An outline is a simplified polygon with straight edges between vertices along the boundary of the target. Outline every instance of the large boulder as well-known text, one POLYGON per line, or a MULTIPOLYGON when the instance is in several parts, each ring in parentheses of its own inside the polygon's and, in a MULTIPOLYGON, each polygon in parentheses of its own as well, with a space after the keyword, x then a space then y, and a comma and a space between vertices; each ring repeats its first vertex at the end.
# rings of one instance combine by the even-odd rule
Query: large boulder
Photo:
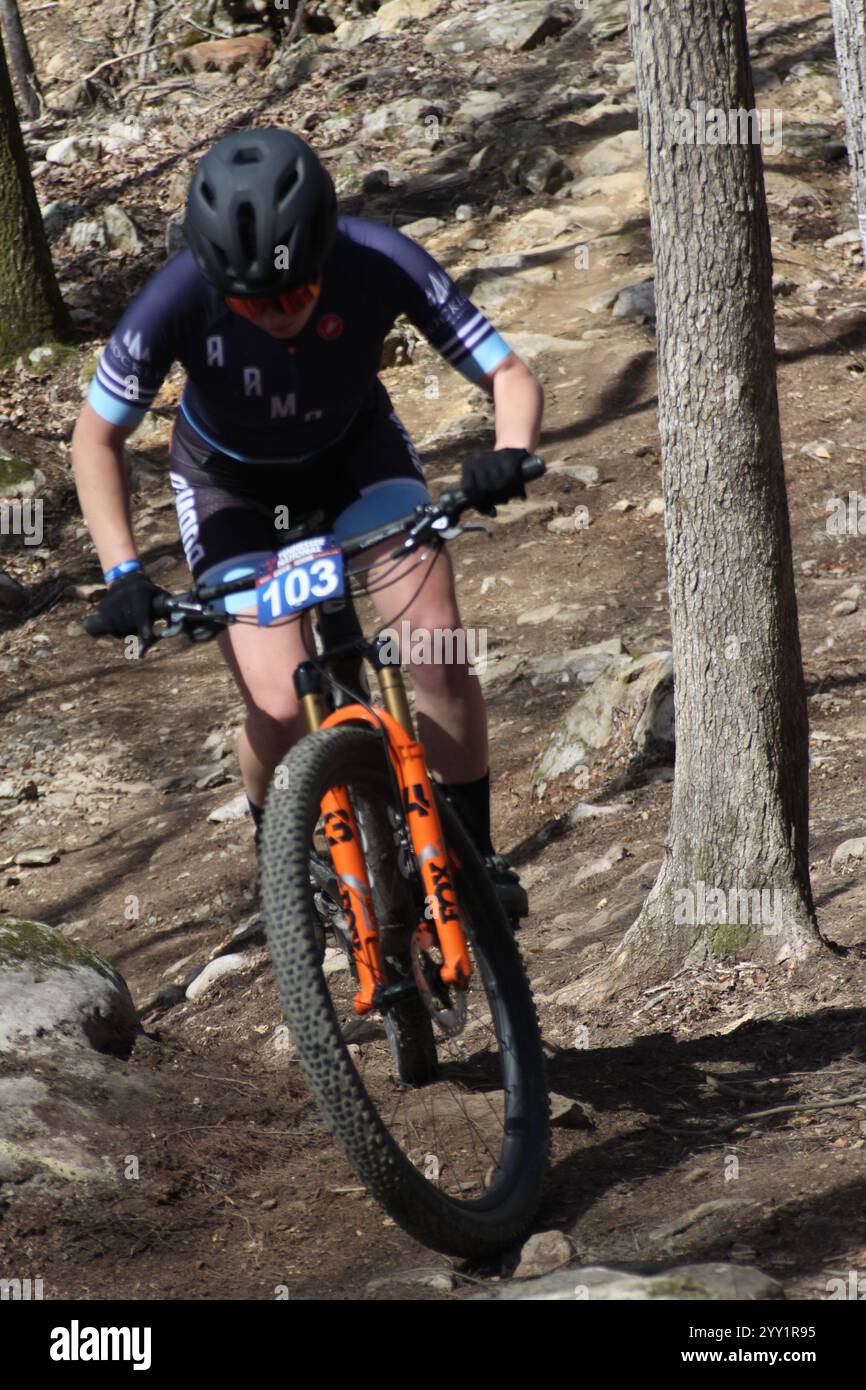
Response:
POLYGON ((574 21, 574 14, 569 6, 540 0, 523 0, 518 4, 510 2, 484 5, 480 8, 450 16, 434 26, 425 37, 424 45, 435 52, 450 55, 483 52, 491 48, 507 49, 512 52, 526 51, 559 34, 574 21))
POLYGON ((30 1040, 55 1034, 84 1040, 99 1051, 128 1056, 141 1027, 126 982, 104 958, 47 925, 18 918, 2 917, 0 921, 0 1052, 15 1050, 30 1040))
POLYGON ((649 653, 637 658, 624 655, 615 658, 606 666, 553 730, 533 769, 533 785, 536 796, 543 796, 551 782, 590 767, 614 740, 629 763, 671 760, 674 752, 673 663, 670 651, 649 653))

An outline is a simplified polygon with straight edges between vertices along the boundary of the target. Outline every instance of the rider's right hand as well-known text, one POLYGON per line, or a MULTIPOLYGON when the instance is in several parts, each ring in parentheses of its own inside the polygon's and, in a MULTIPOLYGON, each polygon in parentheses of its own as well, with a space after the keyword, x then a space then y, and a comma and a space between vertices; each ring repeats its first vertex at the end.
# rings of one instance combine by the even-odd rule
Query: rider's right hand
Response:
POLYGON ((154 598, 168 592, 154 584, 143 571, 139 570, 122 576, 113 582, 99 605, 99 615, 107 633, 117 638, 137 634, 144 645, 149 645, 153 640, 154 598))

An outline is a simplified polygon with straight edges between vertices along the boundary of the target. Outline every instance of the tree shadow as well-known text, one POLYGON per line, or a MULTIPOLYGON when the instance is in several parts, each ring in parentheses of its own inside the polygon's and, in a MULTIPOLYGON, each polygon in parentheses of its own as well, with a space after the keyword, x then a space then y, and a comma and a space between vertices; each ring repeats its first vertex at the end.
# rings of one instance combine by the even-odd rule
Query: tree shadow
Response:
MULTIPOLYGON (((596 1143, 590 1134, 585 1146, 555 1165, 543 1218, 576 1221, 610 1188, 677 1170, 686 1159, 708 1150, 735 1149, 745 1136, 730 1125, 738 1116, 783 1105, 808 1105, 808 1098, 800 1101, 801 1073, 806 1080, 842 1061, 850 1063, 852 1076, 838 1079, 838 1094, 852 1093, 864 1078, 857 1069, 866 1066, 866 1009, 830 1007, 803 1018, 755 1021, 726 1036, 717 1033, 680 1041, 668 1033, 641 1037, 624 1046, 561 1050, 547 1066, 551 1091, 591 1105, 598 1114, 639 1113, 646 1117, 641 1127, 596 1143), (718 1063, 738 1065, 735 1073, 714 1071, 718 1063)), ((699 1258, 718 1258, 735 1240, 764 1245, 773 1219, 752 1220, 746 1215, 731 1217, 723 1236, 709 1238, 699 1258)), ((819 1196, 808 1196, 796 1205, 806 1214, 819 1207, 844 1209, 844 1193, 863 1189, 859 1183, 819 1196)), ((797 1251, 792 1240, 785 1248, 792 1271, 806 1272, 814 1267, 814 1256, 797 1251)), ((784 1131, 790 1115, 781 1113, 756 1120, 767 1135, 784 1131)), ((833 1241, 829 1233, 820 1250, 820 1259, 832 1257, 833 1241)), ((850 1235, 850 1208, 841 1228, 850 1235)), ((689 1249, 689 1263, 699 1257, 689 1249)))

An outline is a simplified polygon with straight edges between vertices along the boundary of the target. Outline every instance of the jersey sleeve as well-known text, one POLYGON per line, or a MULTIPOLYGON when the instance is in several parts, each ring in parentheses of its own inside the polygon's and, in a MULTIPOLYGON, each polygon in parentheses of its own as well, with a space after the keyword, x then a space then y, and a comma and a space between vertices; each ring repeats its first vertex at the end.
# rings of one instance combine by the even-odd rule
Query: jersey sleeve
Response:
POLYGON ((87 394, 87 400, 94 410, 109 423, 135 428, 150 409, 168 371, 178 354, 178 308, 185 298, 184 289, 189 277, 182 252, 154 275, 132 302, 113 332, 101 356, 87 394))
POLYGON ((512 349, 483 314, 459 288, 440 264, 421 245, 394 229, 376 227, 372 237, 388 260, 388 279, 397 312, 404 313, 442 357, 473 383, 477 383, 510 355, 512 349))

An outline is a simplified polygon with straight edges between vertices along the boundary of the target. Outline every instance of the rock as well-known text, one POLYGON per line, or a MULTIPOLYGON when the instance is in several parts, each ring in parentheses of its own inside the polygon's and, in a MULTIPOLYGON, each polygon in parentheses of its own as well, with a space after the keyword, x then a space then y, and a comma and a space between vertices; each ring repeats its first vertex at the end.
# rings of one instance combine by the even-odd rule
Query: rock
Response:
POLYGON ((345 20, 338 24, 333 37, 340 48, 353 49, 365 42, 376 37, 382 32, 381 27, 376 16, 357 20, 345 20))
POLYGON ((181 71, 198 73, 208 71, 232 73, 247 65, 262 67, 273 58, 273 43, 269 38, 259 35, 246 35, 242 37, 209 41, 175 51, 173 57, 174 66, 181 71))
POLYGON ((619 317, 626 317, 640 321, 648 320, 655 323, 656 315, 654 279, 646 279, 620 291, 612 307, 612 315, 619 317))
POLYGON ((499 1299, 525 1301, 647 1301, 651 1300, 716 1301, 745 1301, 776 1300, 784 1298, 782 1284, 752 1266, 717 1263, 711 1264, 676 1266, 655 1274, 635 1274, 602 1266, 574 1267, 527 1282, 507 1282, 468 1297, 474 1300, 499 1299))
POLYGON ((521 4, 501 3, 483 5, 468 12, 452 15, 434 26, 424 37, 424 46, 443 55, 462 55, 498 48, 514 52, 527 51, 564 31, 574 19, 564 7, 553 3, 539 3, 535 0, 522 0, 521 4))
POLYGON ((45 846, 36 846, 24 849, 15 854, 14 859, 15 864, 24 867, 38 867, 47 866, 56 862, 60 857, 57 849, 45 846))
MULTIPOLYGON (((577 1099, 550 1092, 550 1117, 552 1125, 560 1128, 590 1130, 594 1130, 596 1126, 587 1108, 577 1099)), ((573 943, 575 939, 574 934, 568 934, 568 941, 573 943)), ((553 942, 548 943, 548 949, 553 949, 553 942)))
POLYGON ((831 612, 834 617, 842 617, 852 615, 858 611, 858 605, 857 601, 849 599, 843 599, 835 604, 832 608, 831 612))
POLYGON ((481 123, 494 117, 507 103, 508 99, 497 91, 469 91, 455 113, 455 119, 457 123, 473 125, 481 123))
POLYGON ((519 152, 507 161, 505 168, 506 175, 511 183, 532 193, 555 193, 574 178, 572 170, 560 157, 555 149, 549 145, 540 145, 529 151, 519 152))
POLYGON ((68 225, 79 217, 82 211, 81 206, 75 202, 59 200, 40 205, 45 232, 50 242, 56 241, 65 231, 68 225))
POLYGON ((531 518, 538 520, 546 519, 558 510, 558 503, 554 500, 536 500, 531 499, 524 501, 515 501, 497 506, 497 525, 510 525, 531 518))
POLYGON ((568 1263, 574 1258, 575 1251, 571 1241, 561 1231, 551 1230, 534 1234, 526 1241, 521 1250, 518 1264, 514 1273, 516 1278, 530 1279, 546 1275, 568 1263))
POLYGON ((861 236, 858 228, 851 228, 846 231, 831 237, 823 242, 825 249, 835 249, 847 246, 854 246, 859 247, 861 244, 861 236))
POLYGON ((97 137, 89 135, 70 135, 48 146, 44 156, 47 162, 66 166, 70 166, 81 160, 98 157, 102 152, 103 146, 101 140, 97 137))
POLYGON ((75 221, 69 229, 67 239, 70 250, 81 252, 91 249, 103 249, 107 243, 107 237, 104 222, 100 220, 84 218, 75 221))
POLYGON ((555 462, 548 465, 548 475, 555 477, 564 475, 588 487, 598 484, 600 477, 600 470, 594 465, 573 464, 566 462, 555 462))
POLYGON ((550 782, 591 764, 613 736, 615 716, 618 724, 618 736, 631 758, 671 760, 674 746, 673 709, 673 665, 671 653, 662 651, 649 653, 635 659, 625 655, 612 659, 554 729, 534 766, 533 783, 536 796, 542 796, 550 782))
POLYGON ((213 810, 208 817, 208 821, 212 822, 221 823, 241 820, 250 813, 246 796, 242 793, 227 803, 213 810))
POLYGON ((199 999, 209 991, 217 981, 226 976, 238 973, 250 967, 251 961, 249 956, 237 953, 223 955, 209 962, 187 987, 186 998, 193 1001, 199 999))
POLYGON ((431 1288, 439 1292, 452 1292, 456 1286, 457 1281, 453 1273, 446 1268, 431 1266, 397 1271, 393 1274, 377 1277, 367 1282, 366 1291, 372 1293, 400 1286, 411 1286, 431 1288))
MULTIPOLYGON (((565 683, 569 679, 586 684, 593 682, 610 663, 612 657, 622 656, 624 651, 621 639, 613 638, 580 648, 567 650, 553 656, 542 658, 530 668, 531 684, 536 688, 565 683)), ((518 617, 517 622, 536 620, 533 616, 524 614, 518 617)))
POLYGON ((866 837, 856 837, 843 841, 834 851, 831 858, 831 867, 838 870, 853 861, 859 861, 866 857, 866 837))
POLYGON ((10 800, 17 801, 18 797, 17 789, 14 783, 10 781, 2 781, 0 784, 0 800, 10 800))
POLYGON ((572 879, 572 886, 577 887, 588 880, 606 873, 624 858, 627 853, 624 847, 620 842, 612 845, 605 855, 593 860, 581 867, 572 879))
POLYGON ((443 8, 444 0, 387 0, 377 11, 375 18, 380 30, 384 32, 392 32, 414 21, 419 21, 429 18, 443 8))
POLYGON ((27 606, 28 599, 27 590, 16 580, 4 571, 0 571, 0 612, 16 612, 27 606))
POLYGON ((144 126, 135 122, 114 121, 110 124, 106 136, 102 139, 107 148, 119 149, 125 146, 136 145, 142 145, 146 139, 147 132, 144 126))
POLYGON ((628 130, 599 141, 582 159, 580 163, 581 172, 587 176, 607 175, 643 168, 644 154, 641 144, 640 133, 636 130, 628 130))
POLYGON ((508 334, 509 345, 525 361, 530 361, 544 353, 548 352, 554 355, 586 351, 588 344, 577 340, 557 337, 543 333, 513 331, 508 334))
POLYGON ((409 325, 405 323, 398 323, 387 334, 384 342, 380 364, 380 371, 412 361, 418 341, 409 325))
POLYGON ((807 158, 814 158, 830 161, 839 159, 846 154, 846 143, 838 137, 834 129, 824 124, 793 121, 786 119, 781 122, 782 149, 784 154, 807 158))
POLYGON ((665 510, 664 497, 654 497, 649 500, 641 510, 644 515, 649 517, 654 516, 664 516, 665 510))
POLYGON ((426 217, 400 226, 399 231, 415 240, 431 236, 445 228, 445 222, 437 217, 426 217))
POLYGON ((0 499, 22 499, 30 497, 45 484, 45 476, 41 470, 27 461, 0 448, 0 499))
POLYGON ((443 114, 441 106, 421 98, 401 98, 378 108, 364 116, 362 123, 362 135, 373 135, 416 127, 420 130, 419 138, 423 139, 426 130, 425 117, 435 121, 440 120, 443 114))
POLYGON ((366 193, 371 193, 379 191, 383 191, 390 187, 390 172, 385 168, 376 168, 364 175, 361 182, 362 191, 366 193))
POLYGON ((17 918, 0 917, 0 1052, 16 1047, 24 1039, 32 1039, 55 1033, 82 1035, 95 1049, 127 1056, 140 1029, 135 1009, 125 981, 104 958, 46 925, 17 918))
POLYGON ((338 947, 326 947, 322 968, 323 974, 327 976, 332 974, 346 972, 350 968, 348 959, 344 951, 338 947))
POLYGON ((103 220, 107 242, 110 248, 131 253, 136 253, 142 250, 142 242, 135 224, 130 216, 118 204, 109 204, 104 209, 103 220))
POLYGON ((822 462, 830 460, 837 451, 837 446, 833 441, 826 439, 816 439, 802 446, 799 452, 809 457, 822 462))

